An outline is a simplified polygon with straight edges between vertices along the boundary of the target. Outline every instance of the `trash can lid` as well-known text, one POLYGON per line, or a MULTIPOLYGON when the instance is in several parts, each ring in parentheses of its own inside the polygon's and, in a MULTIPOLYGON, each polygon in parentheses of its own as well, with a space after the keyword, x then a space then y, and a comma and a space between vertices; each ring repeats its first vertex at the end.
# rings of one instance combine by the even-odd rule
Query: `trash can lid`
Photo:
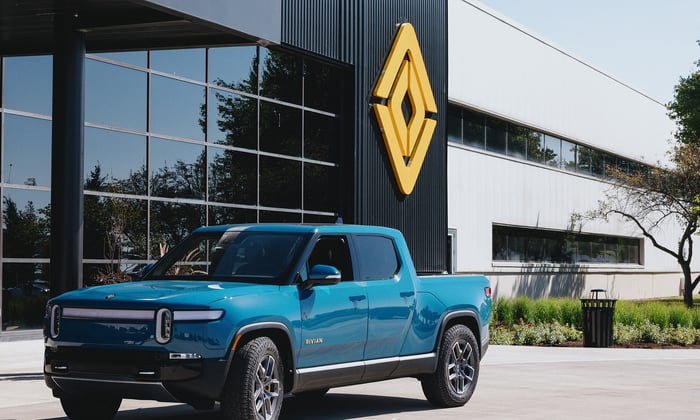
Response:
POLYGON ((599 293, 603 293, 605 298, 607 299, 607 293, 605 289, 599 288, 595 288, 590 290, 591 296, 591 298, 595 299, 599 299, 598 298, 599 293))

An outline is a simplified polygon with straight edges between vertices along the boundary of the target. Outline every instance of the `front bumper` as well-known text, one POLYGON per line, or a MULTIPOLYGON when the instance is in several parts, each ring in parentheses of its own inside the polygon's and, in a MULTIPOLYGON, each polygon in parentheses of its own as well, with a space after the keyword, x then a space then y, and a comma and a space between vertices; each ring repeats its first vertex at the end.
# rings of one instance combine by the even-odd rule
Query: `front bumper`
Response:
POLYGON ((89 349, 78 347, 46 347, 44 370, 46 383, 57 397, 76 395, 87 399, 90 395, 111 396, 122 398, 153 400, 168 402, 182 402, 193 404, 206 400, 218 400, 225 381, 228 370, 228 361, 224 359, 172 359, 168 353, 143 350, 119 350, 89 349))

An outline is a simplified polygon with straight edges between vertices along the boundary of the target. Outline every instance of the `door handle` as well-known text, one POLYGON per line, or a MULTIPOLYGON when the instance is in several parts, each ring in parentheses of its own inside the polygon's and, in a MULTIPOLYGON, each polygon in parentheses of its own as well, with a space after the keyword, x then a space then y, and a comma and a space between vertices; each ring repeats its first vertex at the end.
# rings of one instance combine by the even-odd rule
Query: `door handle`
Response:
POLYGON ((355 302, 359 302, 366 299, 366 296, 364 295, 358 295, 356 296, 350 296, 349 299, 350 301, 355 302))
POLYGON ((412 291, 408 292, 401 292, 400 295, 403 298, 408 298, 414 296, 415 293, 412 291))

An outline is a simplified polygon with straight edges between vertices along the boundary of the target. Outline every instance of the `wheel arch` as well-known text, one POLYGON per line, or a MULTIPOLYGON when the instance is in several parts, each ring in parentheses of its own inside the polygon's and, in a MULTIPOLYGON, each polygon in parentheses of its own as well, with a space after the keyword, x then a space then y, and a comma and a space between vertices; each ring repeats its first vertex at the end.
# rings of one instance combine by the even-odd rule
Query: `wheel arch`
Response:
POLYGON ((234 337, 227 365, 227 372, 230 371, 233 359, 236 351, 248 342, 259 337, 269 337, 276 345, 284 364, 284 389, 289 390, 293 388, 294 378, 295 361, 291 343, 292 341, 291 334, 288 328, 284 323, 278 322, 261 322, 247 325, 241 328, 234 337))
POLYGON ((472 331, 477 341, 479 348, 479 354, 482 354, 481 329, 478 313, 474 310, 467 309, 463 310, 459 310, 450 312, 444 317, 440 327, 440 330, 435 345, 435 349, 438 349, 442 342, 445 332, 454 325, 460 324, 464 325, 472 331))

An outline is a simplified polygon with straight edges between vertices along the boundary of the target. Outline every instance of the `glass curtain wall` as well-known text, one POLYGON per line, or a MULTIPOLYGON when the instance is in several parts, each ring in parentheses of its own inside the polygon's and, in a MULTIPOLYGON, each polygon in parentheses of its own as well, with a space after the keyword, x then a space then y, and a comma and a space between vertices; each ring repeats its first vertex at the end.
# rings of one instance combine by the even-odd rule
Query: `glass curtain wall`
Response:
MULTIPOLYGON (((285 52, 252 45, 230 47, 122 52, 86 56, 85 138, 84 151, 84 285, 128 281, 141 266, 158 257, 195 227, 214 224, 256 222, 334 222, 340 209, 340 153, 343 137, 339 122, 344 74, 339 68, 285 52)), ((0 61, 0 132, 2 143, 0 166, 2 205, 2 331, 40 327, 44 304, 49 295, 52 56, 3 57, 0 61)))

